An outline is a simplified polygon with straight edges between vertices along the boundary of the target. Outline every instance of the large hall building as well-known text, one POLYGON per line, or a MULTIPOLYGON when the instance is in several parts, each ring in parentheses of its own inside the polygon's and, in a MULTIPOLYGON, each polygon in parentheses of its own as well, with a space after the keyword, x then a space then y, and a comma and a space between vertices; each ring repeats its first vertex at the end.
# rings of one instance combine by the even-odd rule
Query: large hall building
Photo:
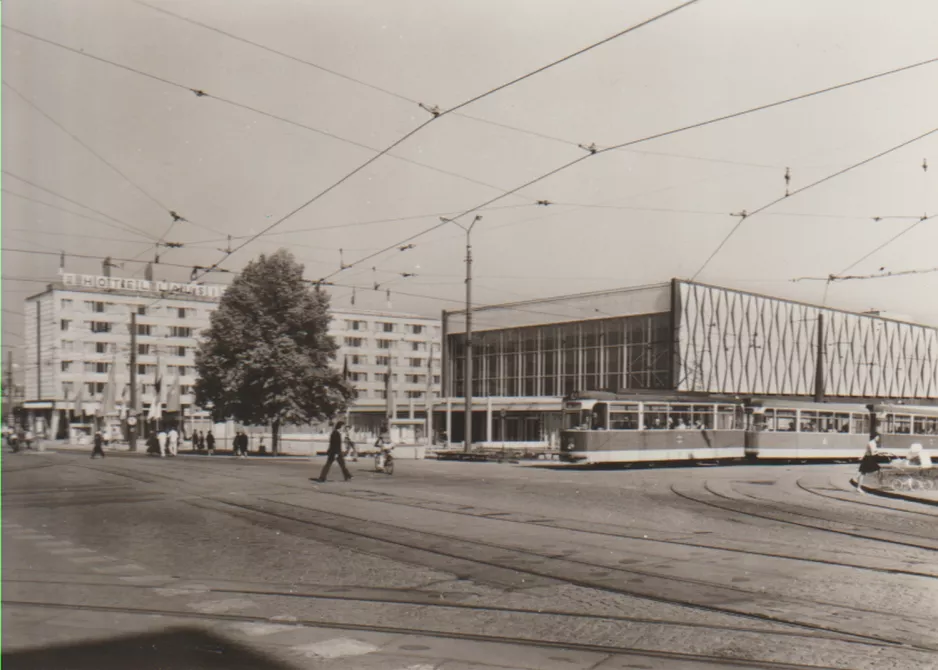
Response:
MULTIPOLYGON (((820 387, 826 399, 855 402, 879 399, 925 403, 938 402, 938 329, 931 327, 676 279, 667 283, 483 307, 473 309, 472 433, 474 442, 520 441, 556 444, 560 427, 562 398, 583 391, 645 391, 692 396, 712 394, 745 397, 770 396, 812 398, 820 387)), ((463 441, 466 367, 465 311, 443 312, 444 353, 443 396, 435 424, 455 442, 463 441)))

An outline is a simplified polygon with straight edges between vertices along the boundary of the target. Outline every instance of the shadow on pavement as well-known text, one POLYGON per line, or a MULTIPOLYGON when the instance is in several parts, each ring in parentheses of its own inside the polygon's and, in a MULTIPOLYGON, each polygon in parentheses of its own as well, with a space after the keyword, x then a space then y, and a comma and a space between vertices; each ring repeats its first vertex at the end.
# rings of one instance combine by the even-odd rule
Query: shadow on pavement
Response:
POLYGON ((180 627, 168 629, 161 633, 126 636, 103 641, 87 642, 40 649, 2 654, 2 665, 5 670, 99 670, 103 668, 131 668, 135 670, 167 670, 174 669, 197 670, 247 669, 258 670, 293 670, 290 666, 266 657, 238 644, 196 628, 180 627))

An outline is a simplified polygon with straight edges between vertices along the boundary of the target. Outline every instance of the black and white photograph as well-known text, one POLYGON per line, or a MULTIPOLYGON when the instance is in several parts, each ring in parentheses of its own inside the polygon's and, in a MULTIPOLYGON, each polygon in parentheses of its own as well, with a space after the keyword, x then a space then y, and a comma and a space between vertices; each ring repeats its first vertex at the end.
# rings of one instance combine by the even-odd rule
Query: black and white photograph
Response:
POLYGON ((2 379, 0 660, 5 670, 933 670, 938 669, 938 2, 916 0, 6 0, 0 14, 2 379))

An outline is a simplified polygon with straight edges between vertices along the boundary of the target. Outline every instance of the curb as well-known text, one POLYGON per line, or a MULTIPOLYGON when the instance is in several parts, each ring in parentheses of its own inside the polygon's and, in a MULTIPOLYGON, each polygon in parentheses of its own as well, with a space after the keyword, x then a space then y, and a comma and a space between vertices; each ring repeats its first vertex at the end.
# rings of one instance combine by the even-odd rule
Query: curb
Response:
MULTIPOLYGON (((870 493, 883 497, 908 501, 916 503, 929 505, 938 507, 938 500, 934 500, 886 490, 867 486, 863 490, 870 493)), ((850 482, 855 488, 857 485, 857 479, 851 479, 850 482)))

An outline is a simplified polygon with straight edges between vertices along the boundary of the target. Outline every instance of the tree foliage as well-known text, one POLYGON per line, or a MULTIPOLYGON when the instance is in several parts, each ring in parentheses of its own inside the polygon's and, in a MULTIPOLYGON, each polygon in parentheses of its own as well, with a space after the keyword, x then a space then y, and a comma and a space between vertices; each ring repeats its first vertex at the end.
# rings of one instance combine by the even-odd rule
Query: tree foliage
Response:
POLYGON ((272 424, 274 431, 274 452, 277 448, 279 427, 286 423, 307 423, 331 418, 344 410, 357 393, 330 364, 336 359, 337 344, 327 331, 330 320, 328 295, 302 280, 303 268, 286 249, 282 249, 269 256, 263 255, 248 264, 225 292, 196 353, 198 379, 195 386, 196 402, 203 406, 211 405, 215 420, 233 419, 248 424, 272 424))

